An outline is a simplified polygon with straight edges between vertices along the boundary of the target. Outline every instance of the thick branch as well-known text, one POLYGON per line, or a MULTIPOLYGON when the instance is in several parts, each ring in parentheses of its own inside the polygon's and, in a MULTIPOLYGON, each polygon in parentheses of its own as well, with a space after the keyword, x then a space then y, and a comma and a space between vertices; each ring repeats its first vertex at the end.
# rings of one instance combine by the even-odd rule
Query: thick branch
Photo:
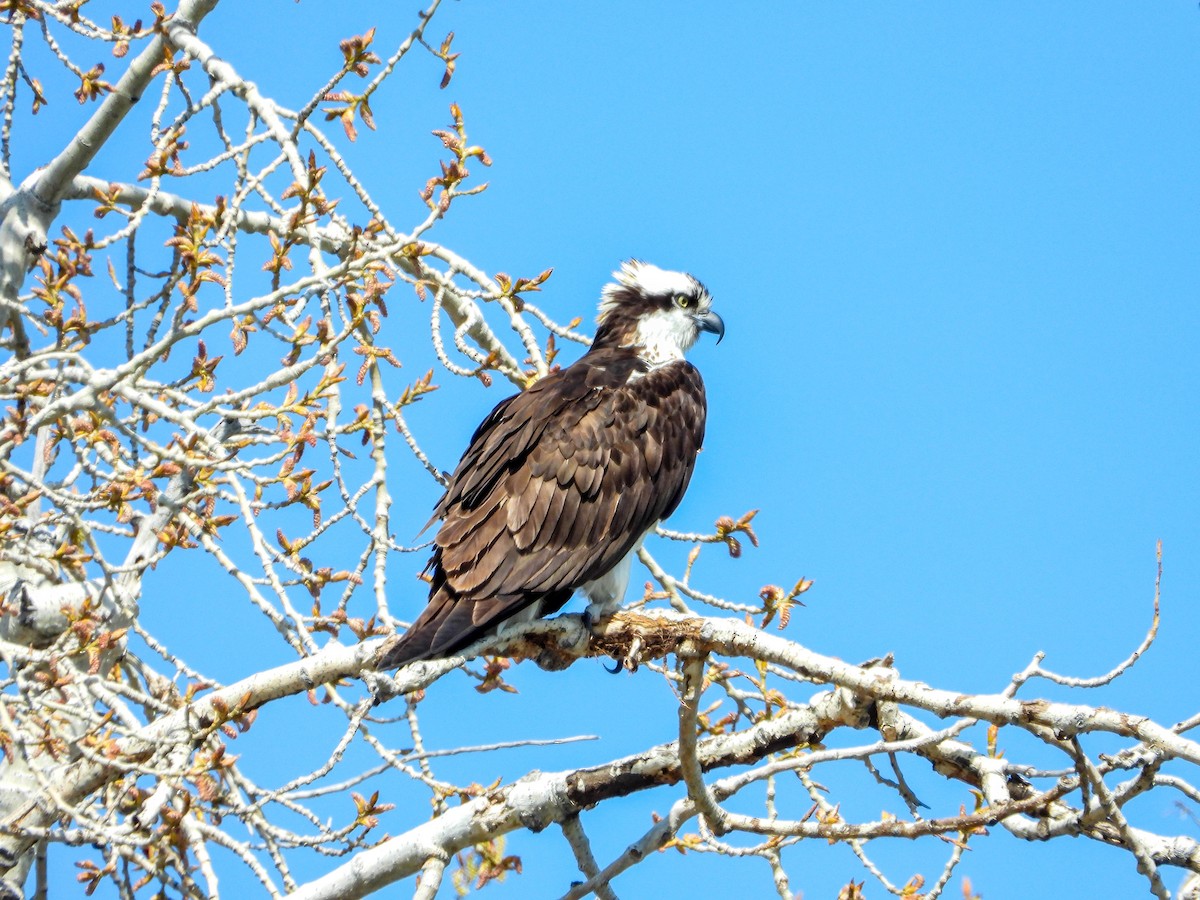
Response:
MULTIPOLYGON (((35 172, 0 204, 0 306, 0 328, 4 319, 9 320, 19 345, 23 335, 17 303, 19 291, 29 267, 46 246, 50 227, 73 179, 83 172, 140 98, 154 76, 154 71, 163 60, 166 44, 163 35, 157 34, 133 61, 90 118, 71 141, 46 167, 35 172)), ((187 22, 192 29, 215 7, 218 0, 183 0, 175 15, 176 21, 187 22)))
MULTIPOLYGON (((679 783, 683 776, 675 742, 596 766, 567 772, 534 773, 508 786, 496 789, 357 856, 352 861, 289 895, 296 900, 326 900, 359 898, 420 870, 425 861, 438 850, 449 854, 521 828, 537 832, 554 823, 562 824, 606 800, 659 786, 679 783)), ((836 694, 827 694, 822 702, 803 709, 791 710, 747 730, 698 742, 697 757, 704 770, 753 762, 770 753, 819 741, 827 731, 843 723, 844 705, 836 694)))

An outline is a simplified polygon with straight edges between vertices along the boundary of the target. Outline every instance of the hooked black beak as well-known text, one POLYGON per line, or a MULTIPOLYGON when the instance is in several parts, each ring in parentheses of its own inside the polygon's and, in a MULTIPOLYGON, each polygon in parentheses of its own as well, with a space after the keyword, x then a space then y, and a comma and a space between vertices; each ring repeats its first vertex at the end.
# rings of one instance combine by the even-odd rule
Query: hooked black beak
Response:
POLYGON ((695 320, 700 329, 717 335, 717 343, 719 344, 725 333, 725 327, 722 318, 714 311, 711 310, 703 315, 696 315, 695 320))

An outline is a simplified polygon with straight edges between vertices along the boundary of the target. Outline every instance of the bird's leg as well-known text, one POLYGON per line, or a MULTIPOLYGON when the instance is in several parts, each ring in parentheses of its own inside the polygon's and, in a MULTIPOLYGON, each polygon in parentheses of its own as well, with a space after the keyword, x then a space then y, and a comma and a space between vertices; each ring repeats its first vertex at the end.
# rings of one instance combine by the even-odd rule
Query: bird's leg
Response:
MULTIPOLYGON (((592 602, 586 607, 582 615, 582 621, 588 636, 587 640, 600 636, 615 612, 615 608, 607 603, 596 603, 592 602)), ((616 674, 624 669, 635 670, 637 665, 630 669, 625 660, 614 660, 614 664, 611 668, 607 665, 603 665, 605 669, 612 674, 616 674)))
POLYGON ((605 626, 612 616, 612 611, 606 611, 600 606, 596 604, 589 604, 582 614, 582 623, 591 636, 599 635, 603 630, 605 626))
MULTIPOLYGON (((585 631, 585 641, 589 646, 592 639, 600 635, 607 623, 611 618, 611 613, 604 615, 603 607, 593 604, 589 604, 582 614, 582 621, 585 631)), ((602 666, 611 674, 615 674, 622 669, 620 662, 616 662, 611 669, 607 664, 602 666)))

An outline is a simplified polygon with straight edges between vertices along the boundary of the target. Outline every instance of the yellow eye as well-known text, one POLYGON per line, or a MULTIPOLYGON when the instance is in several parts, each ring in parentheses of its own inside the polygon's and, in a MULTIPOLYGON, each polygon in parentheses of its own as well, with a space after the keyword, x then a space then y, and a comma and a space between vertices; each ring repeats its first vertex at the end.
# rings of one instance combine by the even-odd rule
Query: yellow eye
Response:
POLYGON ((683 309, 687 309, 694 305, 695 301, 691 296, 679 294, 681 295, 676 295, 675 300, 676 305, 683 309))

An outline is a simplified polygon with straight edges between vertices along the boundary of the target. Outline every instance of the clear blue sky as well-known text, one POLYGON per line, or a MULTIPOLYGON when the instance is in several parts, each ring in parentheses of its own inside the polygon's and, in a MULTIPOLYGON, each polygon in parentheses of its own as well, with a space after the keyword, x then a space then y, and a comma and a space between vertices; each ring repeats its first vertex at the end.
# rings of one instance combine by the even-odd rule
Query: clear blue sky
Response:
MULTIPOLYGON (((894 651, 902 675, 965 691, 997 691, 1041 649, 1054 669, 1079 676, 1103 673, 1138 643, 1150 619, 1156 539, 1164 541, 1163 624, 1158 644, 1130 675, 1100 696, 1031 689, 1148 714, 1169 725, 1196 710, 1195 649, 1200 638, 1200 361, 1200 164, 1200 10, 1194 2, 828 3, 566 3, 466 0, 444 4, 430 36, 454 30, 460 65, 450 89, 438 92, 436 63, 410 65, 374 101, 378 132, 363 131, 349 158, 397 224, 418 220, 417 191, 433 170, 438 147, 427 131, 447 124, 449 101, 461 103, 470 135, 494 157, 488 192, 457 207, 436 237, 487 270, 529 275, 554 266, 541 303, 560 318, 592 317, 599 288, 623 257, 692 271, 709 285, 729 331, 720 348, 704 342, 693 355, 709 386, 710 434, 692 489, 672 524, 690 530, 756 506, 762 546, 735 563, 707 550, 697 571, 703 585, 732 599, 753 597, 765 582, 816 581, 788 633, 812 648, 856 661, 894 651)), ((542 770, 598 761, 672 736, 671 697, 653 675, 612 678, 578 668, 558 675, 519 669, 520 697, 468 698, 465 683, 443 689, 459 716, 427 727, 441 747, 517 736, 599 732, 603 742, 521 758, 542 770), (643 729, 629 709, 656 717, 643 729)), ((414 5, 256 0, 256 18, 274 37, 245 25, 246 5, 225 2, 201 34, 269 95, 299 106, 337 59, 336 40, 375 26, 382 56, 410 29, 414 5), (297 75, 294 59, 314 59, 310 80, 297 75)), ((960 869, 986 897, 1138 897, 1146 891, 1128 856, 1082 840, 1023 846, 996 828, 960 869)), ((766 865, 670 855, 651 860, 615 884, 624 897, 769 896, 766 865)), ((495 897, 550 896, 575 877, 554 833, 510 842, 527 860, 525 876, 487 890, 495 897)), ((816 899, 865 874, 846 848, 821 846, 792 851, 793 889, 816 899)), ((590 826, 604 863, 669 806, 677 792, 624 801, 590 826)), ((461 420, 430 439, 444 469, 451 467, 475 423, 503 394, 499 386, 459 393, 461 420)), ((905 844, 878 852, 897 882, 941 858, 905 844)), ((1150 829, 1196 833, 1163 798, 1139 809, 1150 829)), ((434 491, 401 511, 396 532, 422 524, 434 491)), ((412 417, 427 432, 446 411, 433 403, 412 417)))

